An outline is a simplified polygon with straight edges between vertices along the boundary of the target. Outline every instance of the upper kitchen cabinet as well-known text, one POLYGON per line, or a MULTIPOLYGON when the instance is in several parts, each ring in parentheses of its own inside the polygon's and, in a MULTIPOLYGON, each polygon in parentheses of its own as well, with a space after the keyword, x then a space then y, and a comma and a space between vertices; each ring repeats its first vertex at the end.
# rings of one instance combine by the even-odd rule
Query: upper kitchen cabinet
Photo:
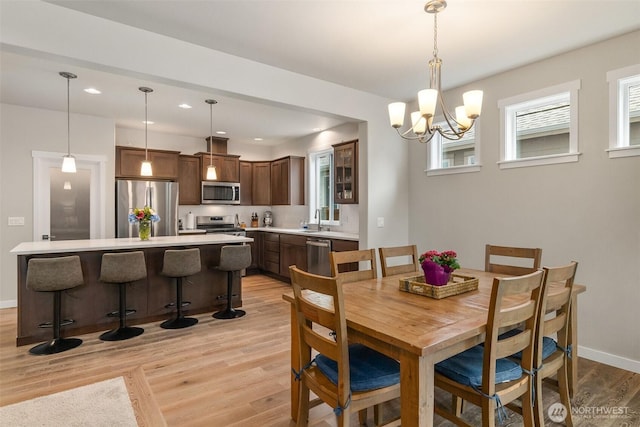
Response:
POLYGON ((334 197, 335 203, 342 204, 358 204, 358 140, 353 140, 334 145, 334 163, 335 167, 334 176, 334 197))
MULTIPOLYGON (((145 159, 145 149, 132 147, 116 146, 116 151, 115 174, 116 178, 141 178, 140 172, 141 164, 145 159)), ((150 179, 162 179, 177 180, 179 173, 179 152, 175 151, 148 149, 148 158, 151 162, 152 166, 153 175, 150 179)))
POLYGON ((253 177, 252 168, 252 162, 246 161, 239 161, 240 177, 239 181, 240 185, 240 205, 252 205, 252 175, 253 177))
POLYGON ((179 205, 199 205, 201 202, 201 160, 199 156, 181 155, 179 157, 178 173, 179 191, 179 205))
POLYGON ((304 205, 304 157, 288 156, 271 162, 271 205, 304 205))
POLYGON ((258 205, 271 206, 271 161, 264 161, 262 162, 252 162, 252 182, 251 186, 252 196, 252 205, 258 205))
POLYGON ((201 176, 202 180, 206 180, 207 167, 212 163, 216 167, 217 177, 217 181, 226 182, 233 182, 235 183, 240 182, 240 164, 239 160, 240 156, 236 155, 220 154, 212 154, 200 152, 200 153, 195 154, 201 157, 201 176))

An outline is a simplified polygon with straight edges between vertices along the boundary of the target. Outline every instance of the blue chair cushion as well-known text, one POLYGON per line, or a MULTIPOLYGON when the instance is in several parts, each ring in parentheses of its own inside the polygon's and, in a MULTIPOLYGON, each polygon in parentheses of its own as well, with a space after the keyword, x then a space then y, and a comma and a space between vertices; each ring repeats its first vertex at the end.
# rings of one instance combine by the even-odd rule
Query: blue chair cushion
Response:
MULTIPOLYGON (((400 367, 397 361, 361 344, 353 344, 349 346, 349 362, 351 390, 357 392, 377 389, 393 385, 399 383, 400 379, 400 367)), ((319 353, 315 360, 316 364, 319 369, 332 383, 337 385, 338 381, 338 371, 337 362, 319 353)))
MULTIPOLYGON (((436 364, 435 371, 461 384, 469 386, 481 386, 482 380, 484 346, 478 345, 436 364)), ((496 383, 500 383, 518 379, 522 376, 523 371, 519 364, 505 358, 496 360, 496 383)))
MULTIPOLYGON (((545 359, 555 352, 557 345, 556 341, 549 337, 544 336, 543 339, 543 345, 542 356, 543 360, 545 359)), ((502 334, 498 338, 499 340, 510 337, 516 335, 522 331, 515 329, 514 330, 508 331, 502 334)), ((518 352, 509 357, 517 359, 522 359, 522 352, 518 352)))

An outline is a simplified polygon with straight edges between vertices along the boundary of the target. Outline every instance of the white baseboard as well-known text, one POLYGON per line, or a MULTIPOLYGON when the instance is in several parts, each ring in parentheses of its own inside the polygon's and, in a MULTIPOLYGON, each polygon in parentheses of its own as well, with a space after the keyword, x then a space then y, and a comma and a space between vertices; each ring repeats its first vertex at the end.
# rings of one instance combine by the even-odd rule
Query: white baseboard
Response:
POLYGON ((626 370, 640 374, 640 361, 631 359, 592 349, 587 347, 579 346, 578 355, 581 357, 618 368, 626 370))
POLYGON ((0 309, 8 308, 12 308, 17 307, 17 300, 0 300, 0 309))

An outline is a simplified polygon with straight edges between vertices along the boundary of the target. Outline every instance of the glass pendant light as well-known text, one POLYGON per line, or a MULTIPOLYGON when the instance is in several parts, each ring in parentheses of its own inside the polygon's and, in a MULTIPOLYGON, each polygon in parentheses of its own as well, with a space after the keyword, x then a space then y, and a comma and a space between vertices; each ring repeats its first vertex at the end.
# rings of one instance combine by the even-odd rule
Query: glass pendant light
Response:
POLYGON ((70 150, 70 101, 69 103, 70 94, 69 96, 70 79, 74 79, 77 78, 77 75, 67 72, 60 72, 59 75, 67 79, 67 146, 68 150, 66 155, 63 157, 62 172, 69 173, 76 173, 75 157, 71 155, 70 150))
POLYGON ((153 92, 153 89, 146 87, 139 87, 139 90, 145 94, 145 122, 144 120, 145 126, 145 160, 142 162, 141 167, 140 176, 153 176, 151 163, 148 158, 147 132, 148 123, 147 110, 147 99, 148 93, 153 92))
POLYGON ((216 169, 212 162, 213 141, 212 120, 212 106, 218 102, 212 99, 208 99, 204 101, 210 105, 210 138, 209 142, 210 160, 210 164, 207 168, 207 172, 206 177, 207 180, 217 180, 217 174, 216 169))

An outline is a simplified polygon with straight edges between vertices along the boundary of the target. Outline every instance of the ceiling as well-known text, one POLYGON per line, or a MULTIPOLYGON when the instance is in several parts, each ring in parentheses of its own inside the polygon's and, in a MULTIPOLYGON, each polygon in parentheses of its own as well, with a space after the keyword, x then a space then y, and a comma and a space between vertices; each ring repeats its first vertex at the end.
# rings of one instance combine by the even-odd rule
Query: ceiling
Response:
MULTIPOLYGON (((426 64, 433 50, 433 16, 423 12, 424 1, 414 0, 225 0, 189 1, 167 0, 126 1, 116 0, 59 0, 51 3, 270 65, 393 99, 412 100, 417 91, 427 85, 426 64)), ((6 103, 65 111, 66 107, 66 81, 58 75, 59 71, 74 71, 80 78, 72 81, 71 111, 114 118, 119 127, 143 128, 144 95, 136 88, 147 85, 155 90, 149 97, 149 120, 156 122, 149 130, 198 137, 209 135, 209 107, 203 100, 212 97, 220 102, 214 106, 214 130, 225 130, 232 141, 251 142, 257 137, 265 138, 260 144, 275 144, 349 121, 331 114, 301 111, 178 83, 171 85, 138 79, 9 51, 2 51, 0 100, 6 103), (90 86, 101 89, 102 95, 88 95, 80 90, 90 86), (182 102, 194 106, 189 111, 176 108, 182 102)), ((640 2, 611 0, 449 0, 447 9, 438 16, 438 50, 443 62, 443 88, 450 88, 640 28, 640 2)))

